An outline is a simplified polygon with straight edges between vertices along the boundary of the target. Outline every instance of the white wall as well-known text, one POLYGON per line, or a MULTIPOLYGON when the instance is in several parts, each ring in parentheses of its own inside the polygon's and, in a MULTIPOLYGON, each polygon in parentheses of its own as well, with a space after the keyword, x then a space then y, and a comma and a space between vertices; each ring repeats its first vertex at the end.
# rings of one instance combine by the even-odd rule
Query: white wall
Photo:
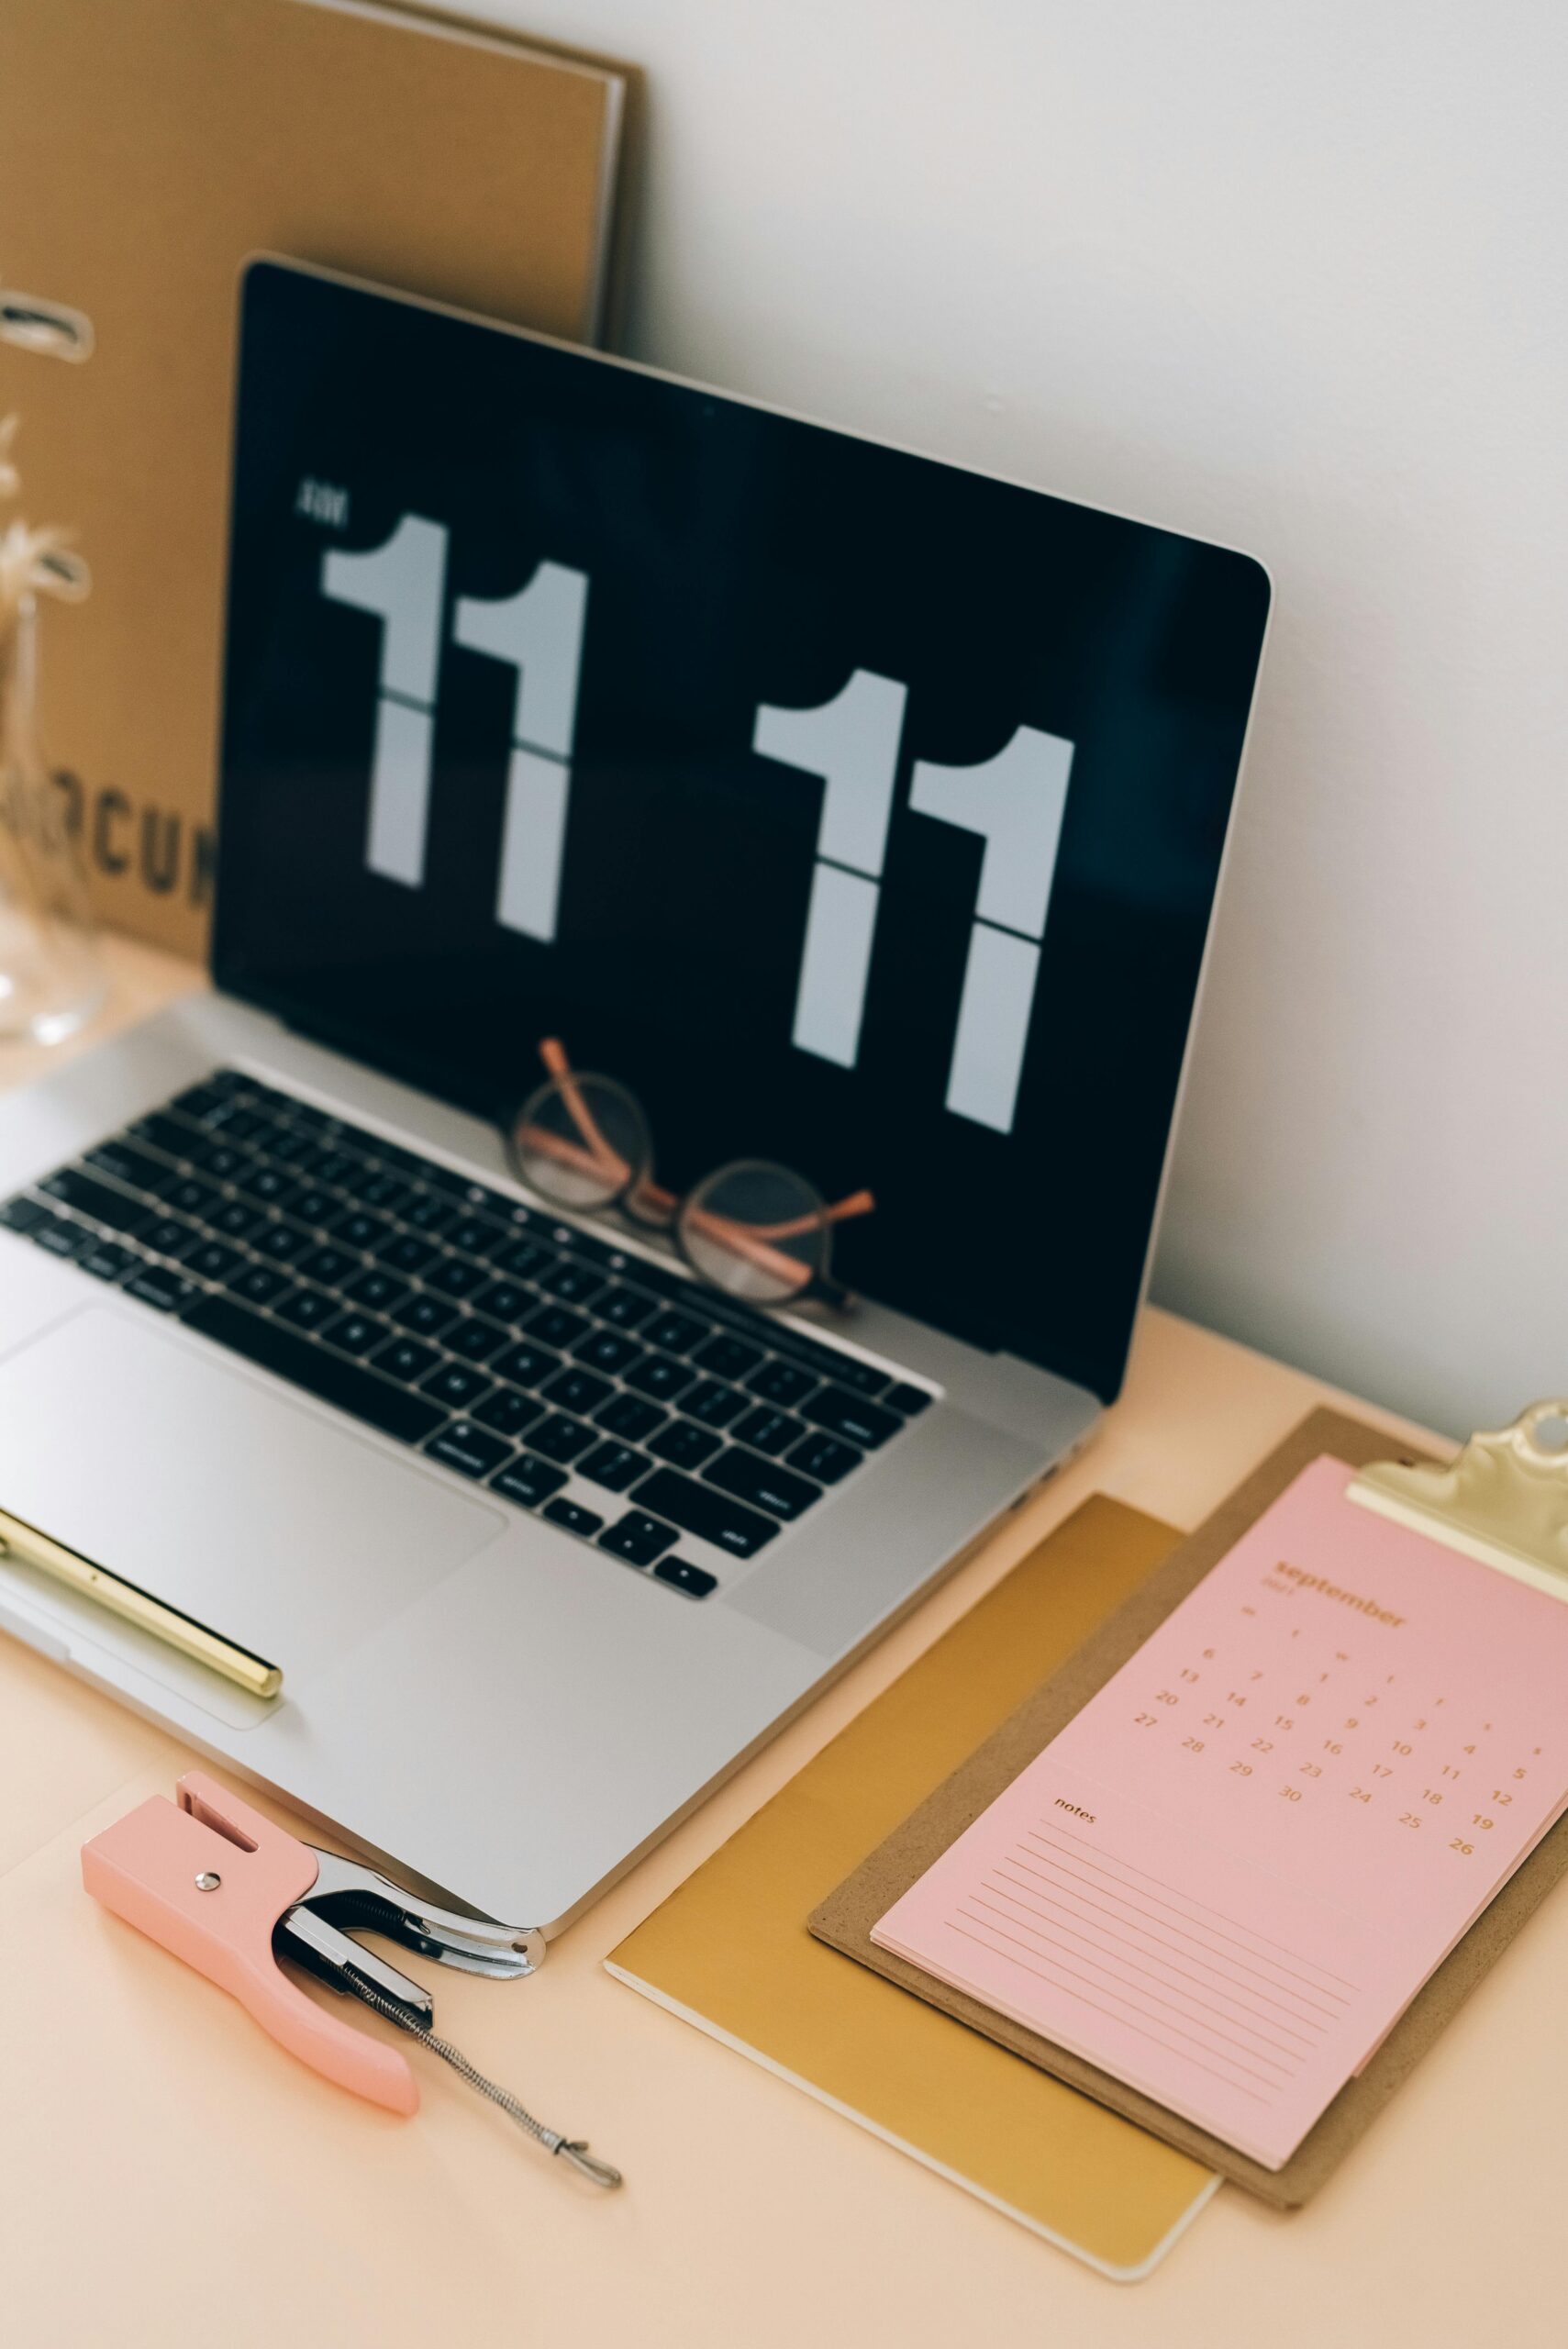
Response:
POLYGON ((1538 1393, 1568 1390, 1568 606, 1563 570, 1568 500, 1567 14, 1557 0, 467 0, 494 17, 640 61, 650 72, 650 134, 627 348, 654 362, 1255 551, 1275 579, 1274 627, 1155 1278, 1162 1301, 1455 1432, 1496 1421, 1538 1393))

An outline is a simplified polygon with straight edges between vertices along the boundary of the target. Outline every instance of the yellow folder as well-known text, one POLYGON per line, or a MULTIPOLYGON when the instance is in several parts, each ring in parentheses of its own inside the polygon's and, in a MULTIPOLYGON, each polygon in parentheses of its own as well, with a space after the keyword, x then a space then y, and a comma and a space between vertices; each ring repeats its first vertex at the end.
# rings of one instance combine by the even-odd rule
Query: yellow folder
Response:
POLYGON ((1146 2276, 1209 2198, 1219 2181, 1209 2170, 808 1935, 811 1910, 1142 1582, 1179 1537, 1164 1524, 1096 1496, 1029 1555, 610 1954, 606 1965, 620 1980, 797 2086, 1118 2281, 1146 2276))

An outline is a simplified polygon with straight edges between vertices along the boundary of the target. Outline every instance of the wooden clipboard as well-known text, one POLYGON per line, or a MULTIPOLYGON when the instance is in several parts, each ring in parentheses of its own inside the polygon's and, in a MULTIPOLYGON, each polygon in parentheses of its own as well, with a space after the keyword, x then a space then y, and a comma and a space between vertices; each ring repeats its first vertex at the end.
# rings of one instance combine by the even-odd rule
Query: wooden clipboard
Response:
POLYGON ((1282 2170, 1272 2172, 1095 2067, 871 1943, 872 1927, 1104 1685, 1306 1467, 1326 1453, 1359 1468, 1390 1454, 1388 1436, 1325 1408, 1313 1413, 1207 1521, 1176 1548, 1129 1600, 811 1914, 808 1926, 816 1937, 1139 2124, 1277 2207, 1296 2208, 1309 2199, 1357 2143, 1465 1998, 1568 1867, 1568 1816, 1546 1835, 1414 1999, 1361 2076, 1348 2083, 1282 2170))

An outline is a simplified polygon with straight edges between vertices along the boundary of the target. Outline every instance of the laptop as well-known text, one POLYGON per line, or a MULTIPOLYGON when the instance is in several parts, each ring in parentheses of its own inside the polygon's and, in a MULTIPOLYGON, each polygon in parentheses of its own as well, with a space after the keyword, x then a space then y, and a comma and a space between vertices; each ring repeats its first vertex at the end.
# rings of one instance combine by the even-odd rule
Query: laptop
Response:
POLYGON ((242 284, 213 986, 0 1102, 0 1510, 31 1535, 0 1558, 0 1626, 448 1899, 544 1937, 562 1929, 1084 1443, 1120 1386, 1143 1285, 1268 612, 1266 575, 1247 556, 326 273, 262 259, 242 284), (856 1302, 764 1311, 702 1281, 660 1235, 529 1196, 502 1141, 551 1036, 642 1104, 669 1190, 752 1157, 799 1169, 827 1199, 869 1188, 876 1208, 837 1230, 833 1270, 856 1302), (270 1668, 252 1687, 39 1569, 38 1539, 270 1668))

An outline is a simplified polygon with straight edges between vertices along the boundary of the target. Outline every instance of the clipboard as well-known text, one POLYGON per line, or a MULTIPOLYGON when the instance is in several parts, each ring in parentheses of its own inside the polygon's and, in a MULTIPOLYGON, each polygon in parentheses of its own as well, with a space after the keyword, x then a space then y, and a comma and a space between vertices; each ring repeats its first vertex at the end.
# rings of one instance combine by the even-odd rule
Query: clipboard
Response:
MULTIPOLYGON (((871 1943, 872 1927, 1125 1663, 1310 1463, 1327 1453, 1364 1472, 1388 1458, 1387 1435, 1329 1409, 1313 1412, 1192 1536, 1183 1542, 1110 1620, 811 1914, 813 1935, 1190 2154, 1277 2208, 1299 2208, 1327 2181, 1568 1866, 1568 1816, 1547 1833, 1418 1993, 1361 2075, 1349 2082, 1283 2168, 1273 2172, 1096 2067, 871 1943)), ((1357 1476, 1351 1497, 1520 1577, 1545 1524, 1540 1507, 1507 1524, 1484 1497, 1502 1481, 1496 1464, 1511 1445, 1533 1458, 1531 1432, 1540 1414, 1562 1416, 1562 1406, 1542 1405, 1501 1436, 1477 1437, 1454 1466, 1441 1469, 1407 1453, 1400 1464, 1357 1476)), ((1550 1538, 1568 1547, 1556 1517, 1550 1538)), ((1534 1473, 1537 1502, 1542 1491, 1539 1461, 1534 1473)), ((1563 1471, 1547 1469, 1554 1490, 1563 1471)))

